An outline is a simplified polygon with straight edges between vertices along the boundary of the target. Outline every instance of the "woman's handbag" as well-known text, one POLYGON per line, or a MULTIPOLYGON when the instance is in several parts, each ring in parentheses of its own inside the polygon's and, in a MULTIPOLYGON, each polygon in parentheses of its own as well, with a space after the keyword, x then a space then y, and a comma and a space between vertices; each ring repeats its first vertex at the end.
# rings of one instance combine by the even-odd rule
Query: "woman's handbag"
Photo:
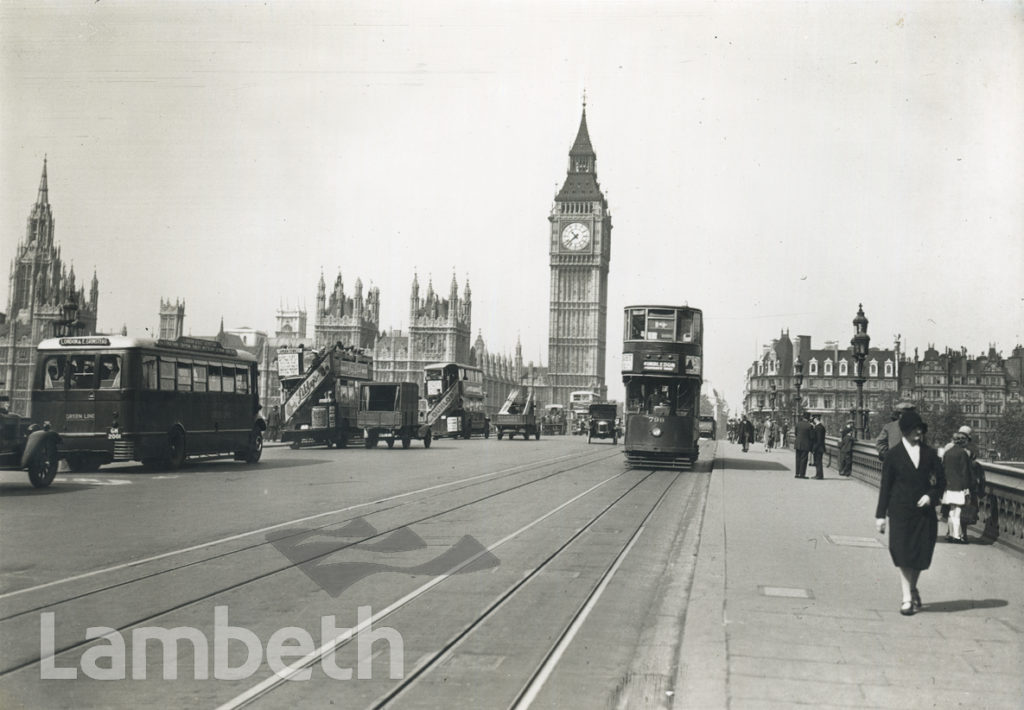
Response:
POLYGON ((961 525, 966 526, 972 525, 978 522, 979 518, 978 506, 974 503, 969 501, 961 508, 960 517, 961 525))

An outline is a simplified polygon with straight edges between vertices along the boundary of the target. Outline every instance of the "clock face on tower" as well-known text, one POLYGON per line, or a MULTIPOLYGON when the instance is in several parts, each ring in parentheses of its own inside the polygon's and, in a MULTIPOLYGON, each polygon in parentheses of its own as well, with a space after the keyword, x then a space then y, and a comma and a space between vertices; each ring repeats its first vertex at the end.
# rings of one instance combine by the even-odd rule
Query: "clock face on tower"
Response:
POLYGON ((590 243, 590 232, 587 226, 581 223, 576 222, 568 225, 562 230, 561 241, 562 245, 566 248, 573 251, 578 251, 583 249, 590 243))

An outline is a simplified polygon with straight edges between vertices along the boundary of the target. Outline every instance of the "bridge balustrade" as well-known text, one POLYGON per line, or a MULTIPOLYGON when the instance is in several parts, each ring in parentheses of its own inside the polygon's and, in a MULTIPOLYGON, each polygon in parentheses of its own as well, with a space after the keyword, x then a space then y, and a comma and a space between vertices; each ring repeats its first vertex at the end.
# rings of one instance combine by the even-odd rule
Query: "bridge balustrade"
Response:
MULTIPOLYGON (((1024 469, 989 461, 980 461, 986 480, 985 494, 979 502, 979 522, 971 528, 982 531, 983 537, 1004 545, 1019 554, 1024 555, 1024 469)), ((877 455, 873 441, 856 441, 854 447, 852 476, 877 488, 880 484, 882 464, 877 455)), ((826 450, 832 465, 837 468, 839 457, 837 437, 826 436, 826 450)))

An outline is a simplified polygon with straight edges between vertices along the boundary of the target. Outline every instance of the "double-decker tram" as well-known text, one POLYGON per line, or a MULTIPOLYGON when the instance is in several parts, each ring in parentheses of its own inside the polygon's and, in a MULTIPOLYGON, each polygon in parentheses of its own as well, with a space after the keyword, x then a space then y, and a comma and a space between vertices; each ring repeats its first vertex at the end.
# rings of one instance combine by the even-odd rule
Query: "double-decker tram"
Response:
POLYGON ((483 371, 477 367, 450 362, 427 365, 424 370, 426 400, 428 409, 423 424, 432 428, 433 438, 444 436, 470 438, 474 433, 481 434, 488 439, 490 432, 490 424, 484 405, 483 371))
POLYGON ((57 337, 39 343, 32 395, 33 420, 48 422, 61 439, 57 449, 72 471, 91 471, 106 463, 136 460, 148 465, 179 468, 188 456, 227 455, 253 464, 261 457, 265 424, 260 412, 257 366, 254 356, 225 347, 216 341, 184 337, 174 340, 111 336, 57 337))
POLYGON ((684 306, 641 306, 625 307, 625 327, 622 361, 622 373, 626 396, 624 445, 627 461, 632 465, 662 468, 685 468, 696 462, 699 452, 699 411, 702 380, 702 311, 684 306))

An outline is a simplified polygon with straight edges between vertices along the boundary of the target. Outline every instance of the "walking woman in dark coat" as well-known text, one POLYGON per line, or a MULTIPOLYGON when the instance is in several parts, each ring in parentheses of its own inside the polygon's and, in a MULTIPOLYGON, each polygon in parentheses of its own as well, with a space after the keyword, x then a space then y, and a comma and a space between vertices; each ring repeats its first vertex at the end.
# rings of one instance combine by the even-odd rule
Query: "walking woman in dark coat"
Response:
POLYGON ((942 463, 936 451, 923 443, 924 423, 917 411, 909 410, 900 415, 899 424, 902 441, 887 452, 883 461, 882 475, 876 512, 876 525, 879 533, 885 533, 886 514, 889 520, 889 550, 893 562, 900 572, 902 592, 901 614, 910 616, 922 607, 917 587, 919 573, 930 566, 937 536, 937 522, 935 507, 940 501, 946 485, 942 463))

